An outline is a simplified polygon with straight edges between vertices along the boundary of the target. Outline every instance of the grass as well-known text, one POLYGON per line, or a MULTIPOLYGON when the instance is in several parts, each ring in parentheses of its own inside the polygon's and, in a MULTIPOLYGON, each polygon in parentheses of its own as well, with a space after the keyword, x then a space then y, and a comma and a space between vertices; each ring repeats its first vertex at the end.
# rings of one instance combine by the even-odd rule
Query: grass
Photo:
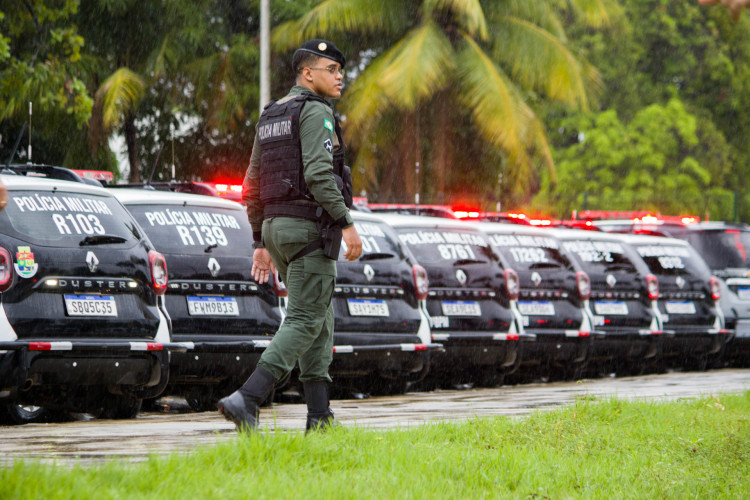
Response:
POLYGON ((148 461, 132 464, 117 460, 94 466, 59 467, 24 461, 0 470, 0 499, 95 498, 99 499, 142 498, 166 499, 221 498, 315 499, 386 498, 411 499, 462 498, 750 498, 750 392, 739 394, 676 402, 635 402, 582 398, 564 409, 540 412, 524 418, 483 418, 464 423, 444 423, 384 431, 343 427, 326 434, 289 433, 240 435, 235 440, 181 454, 149 457, 148 461))

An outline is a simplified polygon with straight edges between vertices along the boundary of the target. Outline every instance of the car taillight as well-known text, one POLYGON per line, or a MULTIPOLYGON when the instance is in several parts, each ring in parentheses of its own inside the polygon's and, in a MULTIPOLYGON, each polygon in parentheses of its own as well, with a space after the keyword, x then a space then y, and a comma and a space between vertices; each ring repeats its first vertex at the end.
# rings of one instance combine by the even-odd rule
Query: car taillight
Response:
POLYGON ((583 271, 577 271, 576 274, 576 280, 578 293, 581 300, 588 300, 591 295, 591 285, 589 276, 583 271))
POLYGON ((507 295, 510 300, 517 300, 520 294, 520 282, 517 273, 512 269, 504 269, 504 276, 506 288, 507 295))
POLYGON ((9 289, 12 284, 13 278, 13 263, 11 255, 7 249, 0 247, 0 292, 3 292, 9 289))
POLYGON ((652 274, 648 274, 645 278, 648 295, 649 299, 654 300, 658 299, 659 295, 659 291, 658 280, 656 276, 652 274))
POLYGON ((149 250, 148 255, 152 278, 152 283, 154 291, 157 295, 163 295, 166 291, 168 282, 167 267, 166 261, 162 254, 153 250, 149 250))
POLYGON ((710 287, 713 300, 718 301, 721 296, 721 286, 718 278, 712 276, 710 279, 710 287))
POLYGON ((415 292, 417 300, 425 300, 428 294, 429 285, 428 276, 426 270, 422 266, 418 265, 412 265, 412 271, 414 283, 415 292))
POLYGON ((277 270, 274 270, 274 272, 269 274, 269 283, 272 287, 275 293, 279 297, 287 297, 288 293, 286 288, 283 282, 279 279, 277 270))

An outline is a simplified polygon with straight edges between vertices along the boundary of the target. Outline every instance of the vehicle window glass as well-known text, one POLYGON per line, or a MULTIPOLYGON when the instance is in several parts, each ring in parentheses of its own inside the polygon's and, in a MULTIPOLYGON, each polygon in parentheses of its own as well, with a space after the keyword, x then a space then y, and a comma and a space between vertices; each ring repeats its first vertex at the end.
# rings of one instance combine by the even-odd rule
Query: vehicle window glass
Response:
POLYGON ((164 253, 196 255, 235 255, 240 252, 252 253, 252 231, 244 212, 240 209, 187 205, 130 205, 129 208, 158 250, 164 253))
POLYGON ((658 276, 677 275, 705 276, 703 275, 711 274, 706 265, 698 255, 691 251, 689 247, 666 245, 640 245, 635 248, 646 263, 651 271, 658 276))
MULTIPOLYGON (((362 253, 361 260, 391 259, 396 258, 401 259, 403 256, 398 244, 388 232, 386 227, 383 223, 358 221, 354 225, 359 235, 362 242, 362 253)), ((343 255, 346 250, 346 244, 342 241, 339 259, 343 259, 343 255)))
POLYGON ((399 229, 399 238, 412 252, 420 264, 438 264, 451 263, 460 265, 466 263, 488 263, 496 259, 487 241, 482 235, 475 232, 448 229, 444 230, 430 229, 425 230, 413 229, 399 229))
POLYGON ((526 235, 488 234, 490 243, 508 259, 512 268, 518 271, 531 270, 546 268, 571 268, 571 263, 561 251, 559 242, 554 238, 544 236, 526 235))
POLYGON ((729 268, 750 268, 750 232, 734 230, 726 231, 709 231, 690 234, 689 240, 700 252, 711 269, 718 270, 729 268))
POLYGON ((631 273, 636 273, 637 270, 634 264, 627 255, 625 247, 621 244, 617 242, 601 241, 579 240, 563 241, 563 247, 570 252, 577 256, 585 272, 592 274, 605 273, 621 270, 631 273))
POLYGON ((58 189, 49 192, 12 190, 10 194, 10 200, 6 208, 2 213, 2 224, 14 236, 34 244, 70 247, 78 247, 85 238, 102 242, 121 243, 135 243, 142 238, 137 226, 125 208, 113 196, 70 192, 58 189))

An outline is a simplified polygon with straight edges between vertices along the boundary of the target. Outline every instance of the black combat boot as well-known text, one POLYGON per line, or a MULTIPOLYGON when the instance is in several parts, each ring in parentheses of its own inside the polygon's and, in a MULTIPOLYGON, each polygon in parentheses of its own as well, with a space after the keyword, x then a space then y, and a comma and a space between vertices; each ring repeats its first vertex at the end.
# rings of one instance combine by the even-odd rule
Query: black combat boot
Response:
POLYGON ((318 430, 324 430, 329 427, 339 425, 334 419, 333 411, 329 408, 328 385, 327 381, 314 381, 310 382, 303 382, 304 397, 307 404, 308 410, 306 426, 306 433, 318 430))
POLYGON ((275 380, 272 374, 262 368, 258 367, 241 388, 219 401, 218 408, 227 420, 233 421, 239 431, 251 431, 256 429, 258 425, 258 419, 261 405, 266 399, 274 388, 275 380))

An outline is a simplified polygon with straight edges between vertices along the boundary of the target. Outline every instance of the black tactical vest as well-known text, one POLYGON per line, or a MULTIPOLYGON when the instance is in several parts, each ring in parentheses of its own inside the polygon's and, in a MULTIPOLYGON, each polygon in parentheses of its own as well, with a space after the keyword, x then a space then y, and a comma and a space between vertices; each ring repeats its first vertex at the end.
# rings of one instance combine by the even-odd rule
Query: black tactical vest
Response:
MULTIPOLYGON (((321 214, 320 207, 307 188, 304 177, 300 137, 300 114, 307 100, 316 100, 328 104, 318 96, 307 92, 301 95, 269 103, 264 109, 258 124, 258 138, 261 148, 260 198, 264 208, 264 217, 289 216, 318 220, 321 214)), ((351 175, 348 167, 344 165, 344 146, 338 121, 334 117, 335 125, 335 133, 339 148, 333 150, 333 170, 337 185, 344 196, 347 207, 351 207, 351 175)))

